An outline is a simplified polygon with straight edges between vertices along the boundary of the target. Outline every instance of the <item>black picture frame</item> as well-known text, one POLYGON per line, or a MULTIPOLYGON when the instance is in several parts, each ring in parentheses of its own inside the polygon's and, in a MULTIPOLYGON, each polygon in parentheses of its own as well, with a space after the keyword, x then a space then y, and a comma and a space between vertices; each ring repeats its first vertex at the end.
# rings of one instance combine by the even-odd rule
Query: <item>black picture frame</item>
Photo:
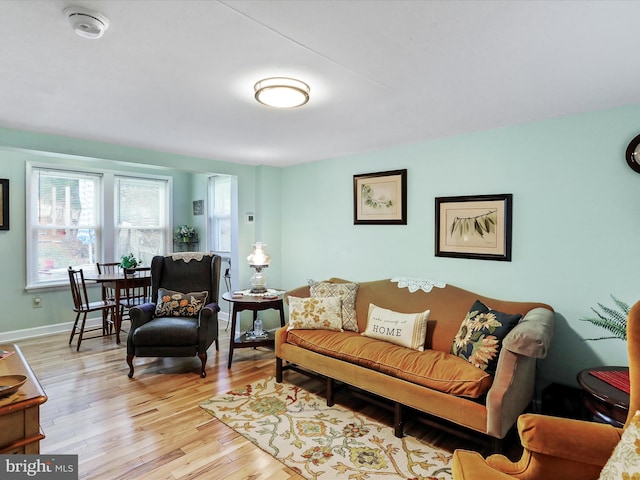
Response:
POLYGON ((512 253, 512 214, 513 194, 498 194, 491 195, 439 197, 435 198, 435 256, 474 259, 504 261, 511 261, 512 253))
POLYGON ((9 214, 10 210, 9 206, 9 179, 0 179, 0 230, 9 230, 10 225, 9 220, 9 214))
POLYGON ((407 225, 407 169, 353 175, 354 200, 354 225, 407 225))

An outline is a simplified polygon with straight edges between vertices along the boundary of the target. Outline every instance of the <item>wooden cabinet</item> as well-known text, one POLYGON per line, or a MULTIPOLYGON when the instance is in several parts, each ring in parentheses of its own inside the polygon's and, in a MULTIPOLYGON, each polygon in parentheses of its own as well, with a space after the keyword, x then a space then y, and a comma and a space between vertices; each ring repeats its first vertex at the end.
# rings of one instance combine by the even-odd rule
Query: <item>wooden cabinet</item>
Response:
POLYGON ((15 353, 0 359, 0 376, 9 375, 23 375, 27 377, 26 382, 14 393, 0 398, 0 454, 39 454, 39 441, 44 438, 40 425, 40 405, 47 401, 47 397, 37 379, 17 345, 7 344, 0 346, 0 350, 11 351, 15 353))

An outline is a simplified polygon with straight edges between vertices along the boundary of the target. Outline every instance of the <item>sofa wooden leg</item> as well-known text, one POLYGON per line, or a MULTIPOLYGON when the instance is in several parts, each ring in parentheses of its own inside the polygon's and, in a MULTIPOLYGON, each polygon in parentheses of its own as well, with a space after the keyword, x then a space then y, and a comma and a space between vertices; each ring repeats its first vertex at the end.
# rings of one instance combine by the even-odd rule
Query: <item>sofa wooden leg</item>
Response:
POLYGON ((283 379, 283 361, 280 357, 276 357, 276 382, 278 383, 282 383, 283 379))
POLYGON ((126 361, 129 367, 129 371, 128 376, 130 378, 132 378, 134 373, 133 359, 134 355, 130 354, 128 354, 126 358, 126 361))
POLYGON ((402 438, 404 435, 403 429, 404 425, 403 422, 403 405, 395 401, 394 408, 394 435, 398 438, 402 438))
POLYGON ((327 406, 331 407, 335 404, 334 397, 334 379, 330 378, 326 378, 326 398, 327 406))

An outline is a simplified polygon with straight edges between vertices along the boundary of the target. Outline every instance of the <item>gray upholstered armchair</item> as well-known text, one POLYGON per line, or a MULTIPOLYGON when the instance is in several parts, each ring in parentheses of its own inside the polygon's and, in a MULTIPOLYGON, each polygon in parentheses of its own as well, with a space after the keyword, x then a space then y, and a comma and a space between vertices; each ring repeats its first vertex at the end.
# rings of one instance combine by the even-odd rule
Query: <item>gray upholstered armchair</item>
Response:
POLYGON ((189 252, 185 253, 153 257, 151 265, 152 289, 152 303, 147 303, 130 309, 131 326, 127 340, 127 363, 130 369, 128 376, 132 378, 134 371, 133 360, 134 356, 143 357, 181 357, 197 355, 201 361, 201 378, 206 376, 205 367, 207 359, 207 350, 214 341, 219 350, 218 335, 218 305, 221 258, 213 254, 189 252))

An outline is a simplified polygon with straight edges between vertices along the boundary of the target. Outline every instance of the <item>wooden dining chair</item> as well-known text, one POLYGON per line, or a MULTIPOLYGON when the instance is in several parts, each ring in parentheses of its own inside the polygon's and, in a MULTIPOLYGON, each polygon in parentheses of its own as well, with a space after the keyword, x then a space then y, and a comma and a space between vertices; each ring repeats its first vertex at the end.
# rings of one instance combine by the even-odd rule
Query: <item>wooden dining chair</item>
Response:
POLYGON ((125 271, 124 289, 121 293, 120 306, 120 320, 130 319, 128 313, 130 308, 144 304, 151 301, 151 283, 149 279, 151 276, 151 267, 137 267, 133 273, 128 273, 125 271))
MULTIPOLYGON (((119 262, 97 262, 96 266, 98 274, 115 274, 122 273, 122 269, 119 262)), ((101 283, 102 296, 102 300, 115 302, 116 297, 114 284, 110 283, 101 283)), ((103 321, 106 321, 106 312, 103 312, 103 321)), ((111 330, 114 323, 109 323, 111 330)))
POLYGON ((114 301, 110 300, 102 300, 90 302, 87 292, 83 269, 74 269, 70 266, 68 270, 71 291, 74 305, 73 309, 76 314, 69 341, 70 345, 77 331, 78 333, 78 340, 76 349, 78 352, 85 333, 102 330, 102 335, 95 335, 86 339, 108 335, 113 329, 113 321, 116 305, 114 301), (101 326, 85 329, 86 318, 89 312, 101 312, 103 320, 101 326), (82 321, 79 320, 82 315, 82 321))

